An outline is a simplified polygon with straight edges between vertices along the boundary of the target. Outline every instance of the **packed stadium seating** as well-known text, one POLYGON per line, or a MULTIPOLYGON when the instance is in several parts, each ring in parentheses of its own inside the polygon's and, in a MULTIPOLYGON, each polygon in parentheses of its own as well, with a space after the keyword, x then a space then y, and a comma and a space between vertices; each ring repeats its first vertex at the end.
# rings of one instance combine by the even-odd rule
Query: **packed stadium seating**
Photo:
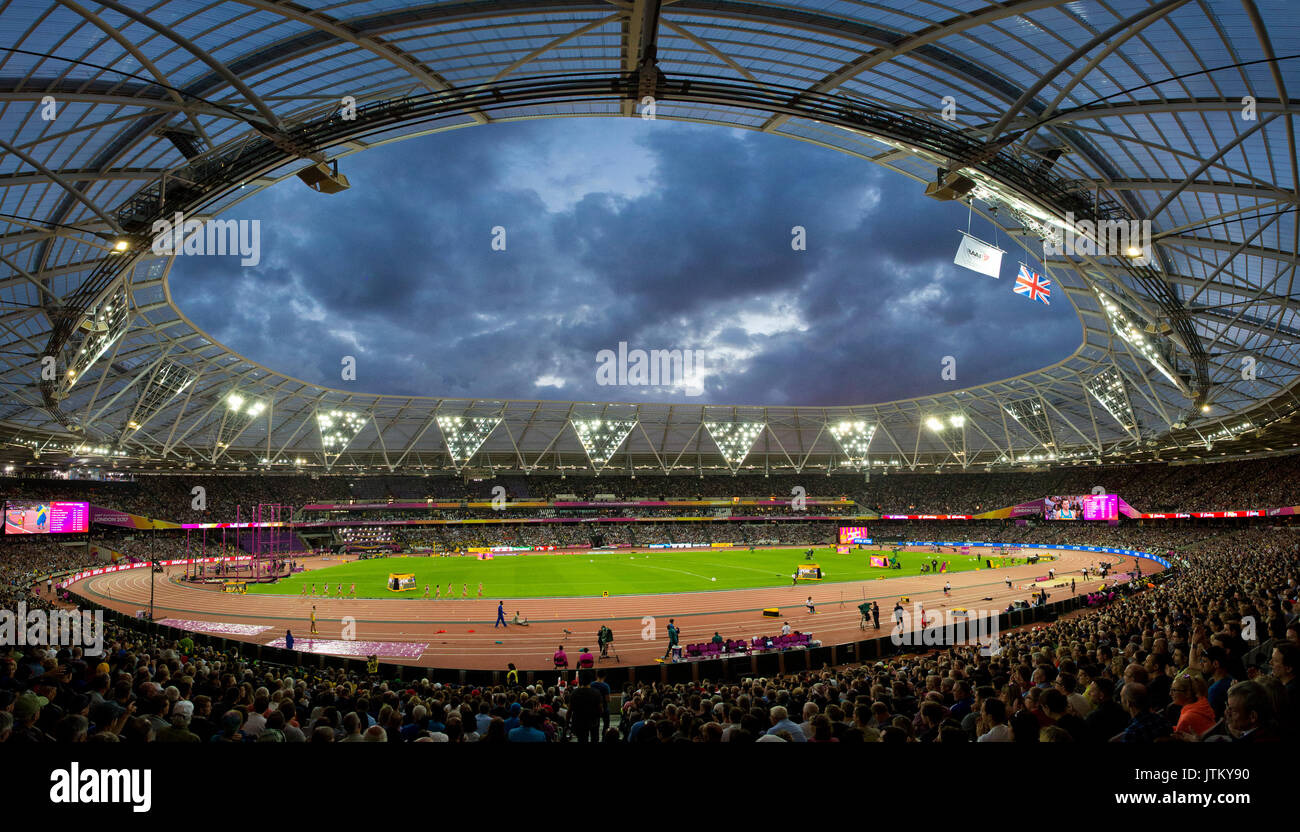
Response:
MULTIPOLYGON (((876 521, 874 532, 911 539, 1100 545, 1179 553, 1178 569, 1153 589, 1125 587, 1088 596, 1086 608, 1056 622, 1002 636, 1002 652, 990 658, 964 648, 890 657, 876 663, 728 684, 630 685, 612 695, 613 724, 604 739, 629 742, 722 741, 1024 741, 1211 741, 1241 734, 1224 713, 1228 697, 1259 714, 1255 738, 1295 738, 1297 705, 1297 580, 1300 576, 1300 531, 1263 522, 1123 523, 1117 527, 1063 523, 876 521)), ((552 742, 571 738, 585 717, 573 710, 573 689, 540 684, 478 688, 421 682, 400 686, 334 669, 305 670, 249 662, 232 655, 111 625, 112 646, 102 664, 72 651, 17 650, 0 660, 0 742, 76 741, 516 741, 539 735, 552 742)), ((919 512, 970 510, 1103 485, 1144 507, 1205 508, 1295 504, 1300 493, 1294 458, 1218 465, 1114 469, 1111 480, 1092 470, 1035 474, 891 475, 870 482, 834 476, 824 494, 919 512)), ((192 485, 205 481, 211 516, 236 503, 491 497, 488 484, 447 478, 143 477, 137 482, 112 483, 31 479, 5 481, 6 496, 78 499, 147 515, 188 519, 192 485)), ((737 545, 831 543, 839 526, 835 521, 491 524, 344 528, 340 541, 382 536, 408 547, 592 545, 644 545, 650 542, 732 542, 737 545)), ((48 596, 28 589, 42 577, 87 564, 89 542, 134 559, 180 557, 201 544, 182 532, 106 531, 97 526, 90 534, 0 542, 0 591, 5 607, 54 608, 48 596)), ((625 498, 759 496, 791 486, 795 478, 757 480, 750 478, 600 478, 598 491, 580 478, 501 478, 514 499, 611 493, 625 498)), ((705 658, 728 649, 707 643, 685 645, 687 658, 705 658)), ((380 511, 348 519, 371 520, 405 515, 380 511)), ((731 649, 769 649, 767 637, 731 649)), ((789 648, 789 637, 773 636, 771 649, 789 648)), ((464 510, 440 515, 443 520, 475 516, 464 510)))
MULTIPOLYGON (((1002 635, 1000 654, 988 658, 964 647, 891 657, 875 663, 725 684, 707 681, 671 685, 630 684, 611 698, 615 718, 605 740, 639 742, 794 740, 857 742, 1074 741, 1212 741, 1240 737, 1243 729, 1224 711, 1229 698, 1258 717, 1250 736, 1260 740, 1296 737, 1300 534, 1292 528, 1228 524, 1171 527, 1126 525, 1113 529, 1096 526, 908 523, 906 536, 1090 542, 1177 550, 1186 563, 1154 589, 1126 588, 1095 597, 1089 608, 1054 623, 1002 635)), ((455 741, 511 742, 539 735, 549 741, 570 740, 586 715, 575 711, 573 689, 540 684, 491 687, 391 683, 334 669, 307 670, 258 664, 214 650, 110 626, 111 646, 103 662, 83 659, 78 648, 48 652, 28 647, 0 661, 0 740, 14 743, 51 741, 455 741)), ((27 585, 42 574, 83 564, 86 549, 44 539, 4 542, 2 603, 50 610, 49 600, 29 593, 27 585)), ((117 547, 141 554, 169 551, 181 537, 137 535, 117 547)))
MULTIPOLYGON (((1300 504, 1300 455, 1198 465, 1076 466, 1037 472, 873 474, 868 482, 861 475, 753 476, 603 476, 599 477, 503 476, 484 481, 454 477, 224 476, 140 476, 134 481, 99 481, 0 477, 0 491, 13 498, 85 500, 104 507, 177 522, 232 521, 238 515, 247 521, 258 504, 301 506, 310 503, 384 502, 391 500, 491 500, 493 487, 504 486, 510 499, 554 500, 563 493, 586 500, 608 493, 625 500, 758 498, 788 500, 795 486, 804 488, 808 499, 852 499, 860 508, 879 513, 973 514, 1057 494, 1088 494, 1097 486, 1120 495, 1140 511, 1211 510, 1278 507, 1300 504), (205 510, 192 509, 194 486, 205 488, 205 510)), ((391 519, 406 515, 366 513, 369 519, 391 519)), ((816 512, 845 510, 819 505, 816 512)), ((752 510, 782 513, 784 508, 752 510)))

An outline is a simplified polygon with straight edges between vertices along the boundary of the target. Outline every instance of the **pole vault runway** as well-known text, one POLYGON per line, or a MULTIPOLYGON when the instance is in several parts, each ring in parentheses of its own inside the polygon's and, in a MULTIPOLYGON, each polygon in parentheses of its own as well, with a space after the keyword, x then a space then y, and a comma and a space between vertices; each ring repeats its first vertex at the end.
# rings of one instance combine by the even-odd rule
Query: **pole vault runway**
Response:
MULTIPOLYGON (((1081 569, 1105 559, 1115 564, 1112 575, 1133 569, 1133 558, 1098 552, 1053 551, 1057 560, 1013 567, 838 583, 673 594, 501 599, 348 599, 283 595, 234 595, 179 582, 184 567, 170 567, 155 585, 155 617, 267 628, 255 634, 214 633, 225 637, 267 645, 293 631, 296 649, 310 649, 309 618, 314 604, 320 639, 342 640, 345 616, 353 618, 357 642, 381 642, 412 655, 381 657, 384 662, 476 670, 501 670, 511 661, 522 670, 552 669, 551 657, 558 645, 563 645, 573 667, 583 646, 597 653, 596 632, 603 623, 613 629, 619 662, 603 661, 601 665, 649 665, 666 653, 669 618, 681 629, 680 644, 710 641, 715 631, 727 640, 779 634, 783 622, 828 646, 889 633, 894 603, 904 596, 924 606, 927 616, 957 607, 1001 612, 1015 599, 1027 600, 1045 585, 1052 602, 1070 596, 1069 579, 1076 579, 1078 595, 1099 588, 1099 579, 1082 580, 1081 569), (858 606, 865 600, 880 602, 881 630, 860 631, 858 606), (498 600, 504 600, 507 620, 518 610, 531 626, 494 628, 498 600), (1053 566, 1063 586, 1034 583, 1053 566), (761 617, 762 608, 780 607, 781 619, 761 617), (817 611, 810 615, 803 604, 811 594, 817 611), (944 582, 952 582, 951 595, 943 596, 944 582), (1011 577, 1014 588, 1008 590, 1004 578, 1011 577)), ((141 568, 84 579, 69 589, 90 600, 129 615, 149 606, 151 569, 141 568)), ((1162 569, 1158 564, 1144 559, 1141 569, 1146 576, 1162 569)), ((971 549, 982 560, 997 550, 971 549)), ((962 555, 943 551, 934 557, 951 560, 962 555)), ((339 561, 324 561, 315 568, 338 565, 339 561)), ((1016 550, 1019 557, 1036 551, 1016 550)))

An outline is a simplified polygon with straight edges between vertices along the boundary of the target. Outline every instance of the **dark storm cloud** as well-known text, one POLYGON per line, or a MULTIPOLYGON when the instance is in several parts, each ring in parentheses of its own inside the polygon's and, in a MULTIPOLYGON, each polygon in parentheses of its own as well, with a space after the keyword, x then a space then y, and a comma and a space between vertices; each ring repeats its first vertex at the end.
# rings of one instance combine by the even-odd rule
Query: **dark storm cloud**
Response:
POLYGON ((966 207, 925 200, 917 183, 850 157, 772 136, 659 122, 590 120, 497 125, 402 142, 343 160, 353 188, 335 196, 318 195, 293 180, 249 199, 224 216, 262 220, 262 264, 242 269, 233 258, 179 258, 171 278, 178 305, 214 337, 258 362, 309 381, 366 392, 488 397, 772 404, 845 404, 930 394, 1023 373, 1064 357, 1080 342, 1077 317, 1061 295, 1047 308, 1011 293, 1017 250, 1009 252, 999 281, 951 265, 966 207), (695 348, 707 353, 705 394, 695 399, 674 388, 598 387, 595 355, 620 343, 643 349, 695 348), (957 384, 940 380, 941 360, 951 354, 957 361, 957 384), (357 382, 340 380, 341 357, 357 357, 357 382), (792 250, 793 226, 806 228, 807 251, 792 250), (492 228, 506 228, 506 251, 492 251, 492 228))

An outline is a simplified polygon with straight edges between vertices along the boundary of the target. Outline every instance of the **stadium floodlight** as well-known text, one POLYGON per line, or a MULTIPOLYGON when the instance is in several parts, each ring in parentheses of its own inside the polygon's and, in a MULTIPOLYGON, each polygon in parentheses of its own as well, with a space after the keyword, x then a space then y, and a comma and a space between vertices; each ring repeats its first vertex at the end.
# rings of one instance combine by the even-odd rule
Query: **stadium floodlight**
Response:
POLYGON ((877 425, 860 420, 845 420, 829 425, 829 430, 848 458, 844 464, 859 466, 865 462, 870 444, 877 425))
POLYGON ((1004 407, 1005 412, 1024 428, 1043 446, 1050 448, 1055 446, 1054 437, 1051 430, 1051 426, 1046 414, 1046 409, 1040 396, 1035 398, 1020 400, 1007 403, 1004 407))
POLYGON ((321 438, 322 448, 326 469, 330 468, 351 442, 365 428, 369 417, 365 414, 337 409, 328 411, 317 411, 316 418, 321 438))
POLYGON ((1103 292, 1097 291, 1097 295, 1113 331, 1134 349, 1172 384, 1188 398, 1195 398, 1195 394, 1183 379, 1179 377, 1164 356, 1164 348, 1167 344, 1167 339, 1147 332, 1144 326, 1130 320, 1118 303, 1112 300, 1103 292))
POLYGON ((66 393, 98 360, 112 346, 127 332, 131 319, 125 289, 119 289, 89 312, 69 337, 66 349, 71 358, 64 377, 65 381, 61 392, 66 393))
POLYGON ((157 366, 138 395, 135 406, 118 441, 124 441, 128 434, 138 430, 195 381, 197 375, 194 371, 169 361, 165 361, 157 366))
POLYGON ((705 421, 705 426, 733 474, 737 472, 740 465, 748 455, 754 444, 765 428, 765 423, 743 421, 717 422, 705 421))
POLYGON ((225 407, 225 412, 218 426, 213 452, 212 461, 215 462, 222 452, 260 416, 266 410, 267 404, 264 400, 245 395, 237 390, 231 390, 222 397, 225 407))
POLYGON ((1131 434, 1136 434, 1138 430, 1137 422, 1122 374, 1116 367, 1110 366, 1099 372, 1085 383, 1085 388, 1125 431, 1131 434))
POLYGON ((621 445, 636 424, 636 420, 602 419, 570 420, 579 439, 594 469, 599 470, 605 466, 614 453, 621 445))
POLYGON ((459 471, 474 455, 501 421, 501 417, 471 417, 447 415, 439 415, 436 420, 444 437, 454 468, 459 471))
POLYGON ((924 423, 927 428, 934 432, 939 433, 949 429, 960 429, 964 427, 965 421, 964 413, 956 412, 943 417, 939 416, 930 416, 926 418, 924 423))
POLYGON ((1226 426, 1210 434, 1205 438, 1209 441, 1220 440, 1234 440, 1239 438, 1240 434, 1247 432, 1256 426, 1250 421, 1246 421, 1236 425, 1226 426))

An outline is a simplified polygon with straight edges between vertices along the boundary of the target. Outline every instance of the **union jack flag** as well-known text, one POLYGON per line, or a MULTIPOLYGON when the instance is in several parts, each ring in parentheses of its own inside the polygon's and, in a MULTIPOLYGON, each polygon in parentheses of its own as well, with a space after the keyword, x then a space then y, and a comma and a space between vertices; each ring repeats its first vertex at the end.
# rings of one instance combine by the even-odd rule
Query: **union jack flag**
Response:
POLYGON ((1050 305, 1050 287, 1051 281, 1029 270, 1026 265, 1021 263, 1019 269, 1014 287, 1015 292, 1026 296, 1045 305, 1050 305))

